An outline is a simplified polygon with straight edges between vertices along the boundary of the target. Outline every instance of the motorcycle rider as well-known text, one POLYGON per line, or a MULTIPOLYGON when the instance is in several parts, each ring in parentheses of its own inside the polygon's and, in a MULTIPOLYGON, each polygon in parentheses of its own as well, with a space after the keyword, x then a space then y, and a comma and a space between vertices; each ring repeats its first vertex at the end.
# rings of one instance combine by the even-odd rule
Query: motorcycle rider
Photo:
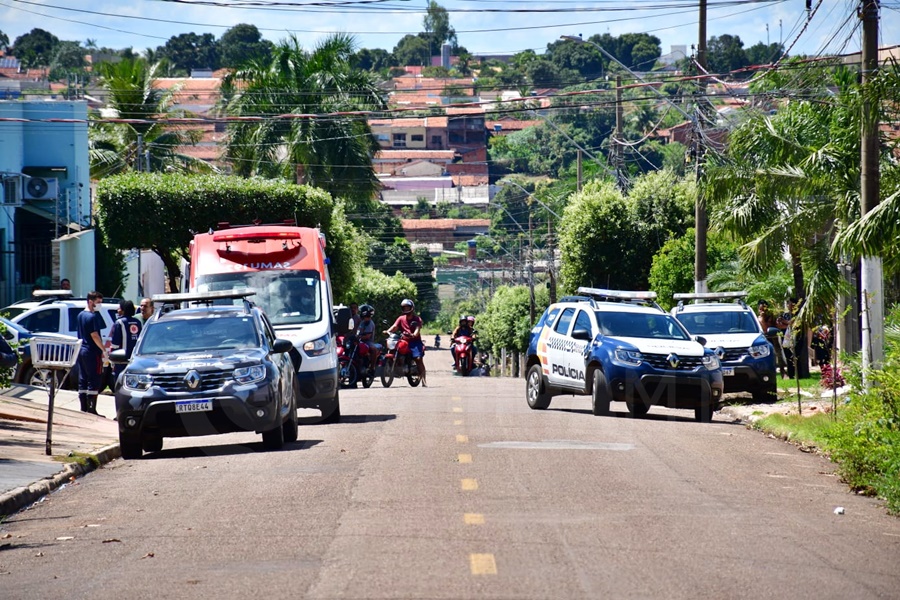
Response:
POLYGON ((369 359, 369 370, 373 372, 376 366, 377 357, 380 355, 382 345, 375 343, 375 324, 372 319, 375 313, 375 309, 371 306, 367 304, 363 304, 359 309, 359 316, 361 320, 357 329, 356 334, 361 347, 360 352, 367 355, 369 359))
POLYGON ((423 323, 420 317, 415 314, 415 307, 413 301, 409 299, 403 299, 401 303, 401 314, 390 328, 385 331, 386 334, 391 334, 399 330, 408 342, 411 354, 416 363, 422 386, 427 388, 426 381, 426 372, 423 358, 425 349, 421 339, 421 330, 423 323))
POLYGON ((455 341, 458 336, 464 336, 471 337, 473 336, 473 332, 469 325, 468 320, 466 316, 461 316, 458 325, 451 334, 451 344, 450 348, 454 359, 453 366, 454 370, 456 370, 458 362, 455 345, 455 341))

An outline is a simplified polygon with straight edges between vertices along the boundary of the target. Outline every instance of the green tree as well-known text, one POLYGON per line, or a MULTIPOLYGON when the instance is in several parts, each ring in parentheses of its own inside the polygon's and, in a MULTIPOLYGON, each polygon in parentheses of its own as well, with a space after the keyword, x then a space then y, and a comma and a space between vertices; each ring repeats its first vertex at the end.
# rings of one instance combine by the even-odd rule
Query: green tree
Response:
POLYGON ((70 41, 61 41, 57 46, 50 64, 51 69, 74 70, 82 70, 86 65, 85 56, 87 51, 78 42, 70 41))
POLYGON ((707 65, 710 73, 727 73, 747 66, 749 62, 740 37, 728 34, 720 36, 713 36, 708 40, 707 49, 707 65))
POLYGON ((413 250, 409 242, 402 238, 395 238, 394 243, 390 244, 378 241, 372 243, 369 248, 368 255, 368 265, 388 276, 392 276, 397 273, 402 273, 412 281, 416 287, 417 310, 424 320, 432 320, 439 309, 436 288, 436 284, 433 274, 433 261, 426 249, 420 248, 413 250))
POLYGON ((418 309, 419 303, 416 296, 416 287, 406 275, 398 272, 390 276, 370 267, 363 267, 351 288, 339 300, 344 303, 356 302, 360 305, 369 303, 375 310, 374 318, 378 332, 384 329, 382 321, 386 321, 391 325, 400 313, 400 305, 402 300, 407 298, 415 301, 418 309))
MULTIPOLYGON (((675 303, 672 296, 676 293, 689 293, 694 289, 695 230, 691 227, 682 235, 670 238, 653 256, 649 277, 650 288, 657 293, 659 304, 668 311, 675 303)), ((720 234, 712 234, 707 237, 707 257, 709 273, 713 273, 724 265, 737 262, 738 258, 736 246, 720 234)), ((734 286, 725 281, 720 280, 722 284, 715 286, 710 285, 711 291, 740 291, 747 288, 747 282, 743 281, 734 286)), ((773 296, 759 296, 768 298, 773 296)))
POLYGON ((256 25, 241 23, 227 30, 218 41, 218 50, 221 66, 235 68, 247 62, 257 60, 267 61, 271 55, 274 45, 269 41, 263 39, 256 25))
MULTIPOLYGON (((548 44, 544 57, 555 65, 561 70, 576 71, 584 82, 602 77, 605 69, 605 61, 601 52, 595 47, 590 44, 573 43, 566 40, 558 40, 548 44)), ((577 80, 570 80, 569 85, 574 84, 577 80)))
POLYGON ((176 71, 189 76, 192 69, 218 69, 220 64, 217 43, 213 34, 207 33, 200 35, 193 33, 184 33, 170 38, 165 45, 157 48, 157 55, 161 58, 165 58, 176 71))
POLYGON ((0 31, 0 51, 6 52, 9 48, 9 36, 2 31, 0 31))
MULTIPOLYGON (((479 334, 479 343, 482 349, 497 352, 503 349, 523 352, 527 349, 531 329, 533 325, 530 321, 530 288, 526 286, 500 286, 490 300, 484 313, 476 321, 479 334)), ((541 314, 549 304, 549 296, 546 288, 542 286, 535 289, 535 298, 536 314, 541 314)))
POLYGON ((238 119, 229 124, 225 155, 232 165, 235 173, 244 176, 278 177, 319 187, 351 202, 350 210, 355 213, 368 208, 379 186, 371 163, 378 146, 365 119, 337 114, 353 111, 371 111, 386 108, 384 97, 371 73, 353 67, 354 40, 351 36, 335 35, 325 39, 312 51, 303 50, 295 36, 279 42, 270 61, 257 61, 225 77, 222 86, 224 111, 232 117, 254 117, 247 120, 238 119))
POLYGON ((423 20, 423 25, 425 30, 423 38, 428 42, 431 55, 440 55, 441 51, 441 46, 446 42, 450 43, 454 52, 458 44, 456 33, 450 22, 448 11, 434 0, 428 0, 425 16, 423 20))
POLYGON ((431 59, 431 51, 427 40, 419 36, 408 34, 399 40, 392 52, 395 61, 398 65, 405 66, 425 66, 430 65, 431 59))
POLYGON ((354 55, 353 62, 354 66, 365 71, 380 72, 384 71, 397 65, 392 54, 383 49, 370 49, 362 48, 354 55))
POLYGON ((773 63, 780 59, 784 54, 784 48, 782 44, 778 43, 765 44, 759 42, 746 49, 746 56, 749 65, 764 65, 773 63))
POLYGON ((30 68, 49 65, 60 40, 52 34, 40 28, 34 28, 30 32, 17 37, 14 41, 11 52, 26 68, 30 68))
POLYGON ((198 130, 178 129, 160 122, 160 117, 188 116, 184 112, 171 110, 172 98, 177 89, 161 90, 155 87, 157 65, 150 65, 142 59, 130 60, 125 59, 116 63, 104 62, 97 66, 102 84, 109 94, 109 106, 114 109, 120 122, 97 121, 89 128, 89 154, 92 178, 97 179, 135 169, 138 163, 140 149, 150 154, 150 171, 210 172, 214 169, 209 164, 179 152, 180 148, 198 142, 201 134, 198 130))

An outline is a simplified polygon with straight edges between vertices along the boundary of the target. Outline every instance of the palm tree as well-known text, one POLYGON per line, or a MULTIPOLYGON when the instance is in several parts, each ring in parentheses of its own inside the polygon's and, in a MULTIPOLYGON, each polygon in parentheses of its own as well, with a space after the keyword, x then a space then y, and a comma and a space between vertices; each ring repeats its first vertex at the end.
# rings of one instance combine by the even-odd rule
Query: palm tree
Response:
POLYGON ((141 152, 149 152, 150 171, 199 172, 215 171, 214 167, 203 161, 180 153, 179 147, 197 143, 202 133, 198 130, 179 129, 162 121, 166 118, 187 116, 187 112, 171 110, 173 96, 177 89, 163 90, 154 87, 157 65, 150 65, 141 58, 132 60, 125 59, 117 63, 105 62, 98 65, 103 84, 109 95, 108 105, 115 111, 116 120, 101 120, 91 126, 89 138, 89 153, 92 178, 100 178, 133 170, 141 170, 138 166, 141 152))
POLYGON ((357 205, 364 205, 373 198, 379 186, 372 165, 372 158, 379 147, 363 115, 347 115, 348 112, 380 110, 387 106, 372 74, 351 66, 356 44, 351 36, 339 34, 327 37, 311 51, 305 51, 294 36, 279 43, 268 60, 256 61, 226 77, 222 85, 224 111, 233 120, 229 123, 226 155, 236 173, 245 176, 279 177, 325 189, 334 196, 350 199, 357 205))

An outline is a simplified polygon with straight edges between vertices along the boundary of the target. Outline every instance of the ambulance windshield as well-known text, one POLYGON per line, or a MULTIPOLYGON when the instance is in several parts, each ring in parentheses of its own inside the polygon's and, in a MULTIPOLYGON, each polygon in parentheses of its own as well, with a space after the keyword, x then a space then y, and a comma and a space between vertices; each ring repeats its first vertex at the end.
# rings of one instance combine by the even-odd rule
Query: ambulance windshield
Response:
POLYGON ((320 321, 322 317, 322 300, 319 274, 312 270, 285 271, 281 270, 266 271, 239 272, 199 276, 196 291, 200 292, 226 290, 254 289, 257 293, 249 299, 265 312, 274 326, 284 325, 307 324, 320 321))

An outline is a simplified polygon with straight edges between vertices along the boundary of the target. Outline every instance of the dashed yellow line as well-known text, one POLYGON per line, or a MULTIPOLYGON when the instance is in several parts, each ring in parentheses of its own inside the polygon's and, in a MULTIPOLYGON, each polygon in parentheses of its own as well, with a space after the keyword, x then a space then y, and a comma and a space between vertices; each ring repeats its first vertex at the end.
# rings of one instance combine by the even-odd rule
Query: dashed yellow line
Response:
POLYGON ((459 454, 458 457, 458 462, 461 464, 471 464, 472 462, 472 455, 470 454, 459 454))
POLYGON ((463 399, 459 396, 452 396, 451 399, 454 402, 459 402, 463 399))
POLYGON ((456 426, 459 426, 463 424, 465 422, 462 420, 454 420, 453 424, 456 426))
POLYGON ((495 559, 493 554, 473 554, 475 553, 469 555, 470 561, 470 570, 473 575, 497 575, 497 568, 495 559))
POLYGON ((464 523, 470 525, 483 525, 485 522, 484 515, 476 513, 465 513, 464 516, 464 523))
POLYGON ((453 407, 452 412, 457 413, 462 413, 463 411, 464 410, 460 407, 453 407))
POLYGON ((478 489, 478 484, 476 479, 473 478, 461 479, 461 487, 463 491, 473 491, 478 489))
POLYGON ((468 443, 468 436, 463 434, 457 434, 456 437, 456 441, 459 443, 468 443))

